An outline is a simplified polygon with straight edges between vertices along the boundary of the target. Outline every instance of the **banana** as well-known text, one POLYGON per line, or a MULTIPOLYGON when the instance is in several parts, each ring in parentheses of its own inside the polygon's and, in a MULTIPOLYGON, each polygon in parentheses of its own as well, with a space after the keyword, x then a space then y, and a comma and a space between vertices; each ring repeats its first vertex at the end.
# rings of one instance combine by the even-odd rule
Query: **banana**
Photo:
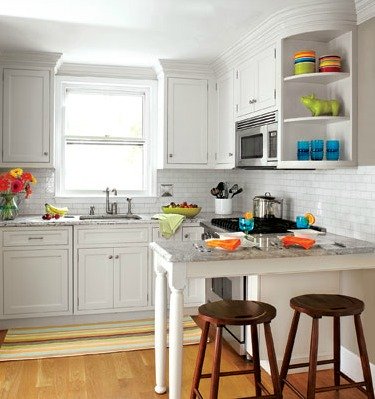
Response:
POLYGON ((66 207, 61 207, 61 208, 53 206, 53 205, 46 203, 45 206, 46 213, 51 214, 56 214, 62 216, 64 216, 67 212, 68 214, 68 208, 66 207))

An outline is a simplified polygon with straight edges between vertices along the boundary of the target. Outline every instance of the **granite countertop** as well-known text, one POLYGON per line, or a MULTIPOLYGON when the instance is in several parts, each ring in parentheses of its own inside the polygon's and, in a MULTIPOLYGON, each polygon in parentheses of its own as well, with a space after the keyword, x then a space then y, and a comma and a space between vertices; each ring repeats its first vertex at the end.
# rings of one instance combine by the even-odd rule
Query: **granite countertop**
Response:
POLYGON ((149 245, 153 250, 166 260, 172 262, 197 262, 237 260, 281 258, 296 257, 339 255, 370 253, 375 253, 375 243, 374 243, 328 233, 317 237, 315 246, 308 250, 298 247, 293 247, 285 248, 280 245, 260 249, 252 247, 240 247, 234 251, 225 251, 218 248, 212 248, 211 252, 201 251, 193 245, 196 244, 204 246, 204 241, 188 242, 169 241, 159 242, 153 242, 149 245), (334 243, 339 243, 344 246, 339 246, 334 243))
MULTIPOLYGON (((78 215, 72 215, 72 217, 63 217, 57 220, 53 219, 49 220, 43 220, 41 215, 31 215, 17 216, 14 220, 6 221, 0 221, 0 227, 40 227, 38 226, 46 227, 61 226, 84 225, 110 225, 149 224, 151 223, 157 225, 158 220, 151 218, 155 213, 150 214, 139 214, 142 219, 112 219, 80 220, 78 215)), ((198 225, 202 222, 209 220, 215 217, 221 216, 213 213, 201 213, 193 218, 186 218, 184 222, 186 224, 194 224, 198 225)))

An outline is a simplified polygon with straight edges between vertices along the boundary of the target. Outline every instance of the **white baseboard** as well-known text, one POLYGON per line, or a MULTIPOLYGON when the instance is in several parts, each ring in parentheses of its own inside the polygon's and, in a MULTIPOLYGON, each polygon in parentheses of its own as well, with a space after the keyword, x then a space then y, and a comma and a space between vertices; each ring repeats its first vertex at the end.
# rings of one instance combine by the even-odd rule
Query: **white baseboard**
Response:
MULTIPOLYGON (((341 371, 355 381, 363 381, 363 376, 360 358, 359 356, 343 347, 341 347, 341 371)), ((370 363, 373 385, 375 385, 375 364, 370 363)))

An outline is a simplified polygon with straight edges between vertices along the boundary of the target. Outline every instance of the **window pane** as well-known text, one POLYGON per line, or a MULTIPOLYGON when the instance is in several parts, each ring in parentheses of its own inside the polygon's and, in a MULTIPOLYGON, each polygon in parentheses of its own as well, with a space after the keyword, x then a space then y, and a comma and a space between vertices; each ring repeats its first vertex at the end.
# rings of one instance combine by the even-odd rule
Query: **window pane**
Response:
POLYGON ((142 138, 143 134, 142 127, 143 95, 139 94, 128 94, 112 92, 110 93, 80 92, 68 91, 66 96, 65 109, 65 134, 70 136, 119 137, 142 138))
POLYGON ((133 145, 87 144, 66 144, 65 190, 104 190, 108 187, 120 190, 138 191, 143 190, 143 155, 144 150, 142 145, 133 145))

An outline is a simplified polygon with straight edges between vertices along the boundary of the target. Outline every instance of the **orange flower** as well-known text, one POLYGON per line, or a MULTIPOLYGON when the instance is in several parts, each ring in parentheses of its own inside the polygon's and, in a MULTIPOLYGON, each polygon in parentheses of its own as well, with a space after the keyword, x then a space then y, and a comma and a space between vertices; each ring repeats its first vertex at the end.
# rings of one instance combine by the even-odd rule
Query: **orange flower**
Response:
POLYGON ((10 185, 9 186, 9 181, 6 179, 2 177, 4 176, 0 176, 0 191, 4 191, 8 190, 10 185))

